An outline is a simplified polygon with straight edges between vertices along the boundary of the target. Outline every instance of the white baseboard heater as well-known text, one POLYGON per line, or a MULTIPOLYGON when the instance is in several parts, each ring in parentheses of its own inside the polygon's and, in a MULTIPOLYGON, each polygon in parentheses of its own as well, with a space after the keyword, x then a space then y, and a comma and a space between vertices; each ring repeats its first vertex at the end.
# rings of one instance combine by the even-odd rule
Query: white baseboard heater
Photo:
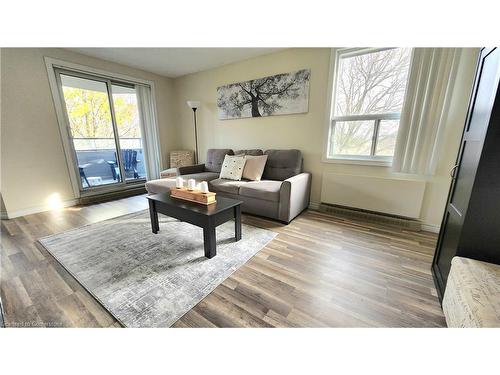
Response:
POLYGON ((332 173, 324 173, 322 179, 321 202, 324 203, 399 216, 416 219, 420 217, 421 208, 425 189, 425 181, 421 180, 405 178, 379 177, 344 174, 332 173))

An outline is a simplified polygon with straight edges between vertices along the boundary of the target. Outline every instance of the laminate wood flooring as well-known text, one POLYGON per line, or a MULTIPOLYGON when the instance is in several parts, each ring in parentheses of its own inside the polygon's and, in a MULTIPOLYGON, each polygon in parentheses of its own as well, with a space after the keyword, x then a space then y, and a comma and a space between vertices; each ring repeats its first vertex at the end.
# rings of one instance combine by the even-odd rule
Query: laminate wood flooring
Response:
MULTIPOLYGON (((414 232, 366 222, 357 221, 315 211, 307 210, 288 225, 258 217, 243 215, 242 222, 278 232, 278 236, 262 250, 173 325, 173 327, 444 327, 445 322, 434 287, 430 269, 436 241, 436 234, 424 232, 414 232)), ((48 253, 35 245, 35 240, 41 237, 147 208, 147 199, 142 195, 104 203, 30 215, 10 220, 2 220, 0 286, 6 327, 120 327, 119 323, 48 253)))

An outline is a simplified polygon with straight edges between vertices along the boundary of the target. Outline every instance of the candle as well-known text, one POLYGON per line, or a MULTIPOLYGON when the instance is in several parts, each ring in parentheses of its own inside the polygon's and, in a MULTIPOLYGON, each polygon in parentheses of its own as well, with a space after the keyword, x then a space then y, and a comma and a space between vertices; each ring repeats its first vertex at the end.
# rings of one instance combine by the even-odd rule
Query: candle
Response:
POLYGON ((208 187, 208 183, 206 181, 202 181, 200 184, 200 189, 202 193, 207 193, 209 192, 208 187))
POLYGON ((177 177, 176 180, 176 188, 182 188, 183 186, 183 182, 184 182, 182 177, 177 177))
POLYGON ((188 182, 188 190, 194 190, 196 185, 196 181, 193 179, 189 179, 188 182))

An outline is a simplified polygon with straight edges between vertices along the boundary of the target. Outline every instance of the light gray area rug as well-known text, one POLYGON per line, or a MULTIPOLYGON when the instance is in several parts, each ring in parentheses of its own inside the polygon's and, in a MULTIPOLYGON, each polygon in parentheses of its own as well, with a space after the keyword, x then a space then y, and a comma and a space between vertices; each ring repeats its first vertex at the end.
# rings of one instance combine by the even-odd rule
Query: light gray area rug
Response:
POLYGON ((242 240, 234 242, 234 222, 230 221, 217 228, 217 255, 211 259, 204 258, 203 233, 201 228, 160 215, 160 232, 156 235, 151 232, 149 213, 145 210, 39 239, 39 243, 43 246, 118 320, 126 327, 169 327, 199 302, 275 237, 277 233, 247 225, 242 225, 242 240))

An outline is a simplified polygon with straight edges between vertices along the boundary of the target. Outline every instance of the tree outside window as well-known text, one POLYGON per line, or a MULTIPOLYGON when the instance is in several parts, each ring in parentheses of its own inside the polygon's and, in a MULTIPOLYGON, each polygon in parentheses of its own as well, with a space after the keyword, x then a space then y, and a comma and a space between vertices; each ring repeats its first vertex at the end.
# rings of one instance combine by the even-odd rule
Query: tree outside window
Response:
POLYGON ((391 159, 394 153, 396 138, 399 125, 399 119, 404 101, 411 56, 411 49, 401 48, 385 48, 383 49, 351 49, 339 51, 337 55, 337 67, 334 91, 333 116, 331 122, 328 157, 333 158, 354 158, 387 160, 391 159))

